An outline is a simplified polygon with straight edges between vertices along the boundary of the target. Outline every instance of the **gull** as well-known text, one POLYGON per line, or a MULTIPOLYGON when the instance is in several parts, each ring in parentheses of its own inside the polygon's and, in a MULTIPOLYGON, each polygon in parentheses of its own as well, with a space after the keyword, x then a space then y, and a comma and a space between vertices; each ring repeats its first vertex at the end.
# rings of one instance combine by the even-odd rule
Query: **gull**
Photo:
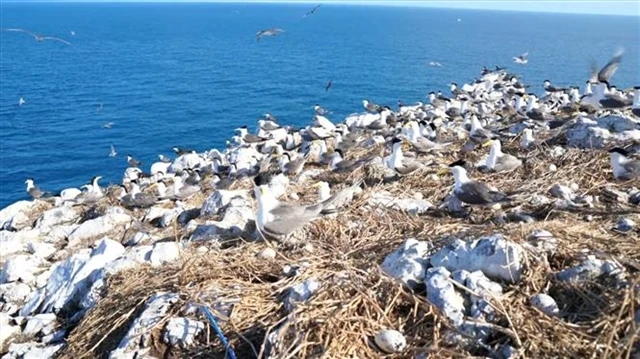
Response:
POLYGON ((330 154, 330 160, 329 165, 332 171, 336 173, 350 173, 360 168, 372 160, 374 158, 366 158, 358 160, 345 160, 343 151, 340 149, 335 149, 334 153, 330 154))
POLYGON ((195 153, 195 151, 191 149, 185 149, 178 147, 173 147, 172 150, 179 156, 180 156, 191 153, 195 153))
POLYGON ((131 182, 131 189, 129 193, 125 195, 120 199, 121 203, 124 207, 128 209, 143 208, 148 208, 153 206, 157 201, 156 196, 149 194, 141 192, 138 184, 136 179, 131 182))
POLYGON ((490 140, 496 136, 490 131, 484 128, 483 127, 475 114, 472 114, 470 118, 471 122, 471 126, 470 135, 471 139, 476 141, 480 143, 484 143, 489 140, 490 140))
POLYGON ((286 31, 283 30, 278 28, 272 28, 270 29, 262 30, 257 32, 256 34, 256 38, 258 42, 260 41, 263 36, 275 36, 286 31))
POLYGON ((521 55, 516 57, 513 57, 514 62, 519 64, 523 64, 523 65, 528 63, 528 52, 526 52, 521 55))
POLYGON ((141 165, 142 163, 139 161, 135 159, 129 154, 127 156, 127 161, 130 167, 137 167, 141 165))
POLYGON ((453 193, 459 200, 469 205, 492 206, 498 203, 511 201, 510 197, 503 193, 493 189, 486 184, 478 181, 474 181, 469 178, 464 167, 466 163, 462 160, 459 160, 449 165, 449 168, 454 177, 455 183, 453 193))
POLYGON ((103 123, 102 128, 108 129, 111 129, 114 124, 113 122, 108 122, 104 124, 103 123))
POLYGON ((171 159, 170 159, 166 157, 162 154, 161 154, 158 156, 160 161, 164 163, 170 163, 172 162, 171 159))
POLYGON ((67 41, 57 37, 47 36, 34 33, 24 29, 18 28, 4 28, 0 30, 12 32, 20 32, 25 33, 32 36, 38 42, 42 42, 46 40, 58 41, 67 45, 72 45, 71 43, 67 41))
POLYGON ((333 81, 331 78, 327 83, 325 87, 325 92, 329 92, 328 91, 332 86, 333 81))
POLYGON ((287 175, 292 176, 296 176, 301 173, 307 160, 306 156, 300 157, 295 159, 291 159, 291 155, 287 152, 283 152, 282 154, 278 154, 275 156, 279 158, 279 164, 281 172, 287 175))
POLYGON ((279 202, 270 189, 268 185, 269 180, 267 175, 263 173, 254 178, 255 185, 254 190, 258 204, 258 208, 256 216, 256 224, 261 233, 268 237, 276 239, 283 239, 312 221, 328 214, 334 213, 335 209, 327 209, 338 197, 337 193, 326 200, 312 205, 303 205, 287 204, 279 202))
POLYGON ((118 154, 117 153, 113 145, 110 145, 110 150, 109 157, 114 157, 118 154))
POLYGON ((558 88, 550 84, 552 83, 548 80, 545 80, 543 83, 544 90, 548 92, 567 92, 570 90, 566 88, 558 88))
POLYGON ((103 177, 99 176, 92 177, 91 184, 87 184, 81 187, 86 190, 80 194, 77 198, 75 202, 78 204, 92 204, 98 202, 104 195, 99 185, 99 180, 103 177))
POLYGON ((303 19, 315 13, 315 11, 323 4, 318 4, 320 5, 317 5, 312 9, 309 11, 302 17, 303 19))
POLYGON ((38 199, 44 197, 50 197, 54 195, 52 192, 49 192, 43 191, 34 184, 34 179, 32 178, 28 178, 25 182, 26 186, 27 186, 26 190, 29 195, 34 199, 38 199))
POLYGON ((314 107, 315 114, 318 115, 322 116, 326 115, 330 113, 331 112, 327 111, 321 107, 317 104, 315 104, 314 107))
POLYGON ((530 149, 535 142, 535 140, 533 136, 533 130, 529 128, 525 128, 522 133, 522 137, 521 146, 525 149, 530 149))
POLYGON ((434 67, 442 67, 442 64, 436 61, 430 61, 428 64, 429 66, 434 67))
POLYGON ((365 99, 364 101, 363 99, 363 105, 366 110, 371 113, 379 113, 381 109, 381 106, 376 104, 374 104, 365 99))
POLYGON ((437 143, 430 140, 422 136, 420 132, 419 124, 415 121, 411 121, 404 125, 408 139, 411 143, 416 151, 420 153, 428 153, 432 151, 442 150, 446 147, 452 143, 437 143))
POLYGON ((629 154, 627 151, 621 148, 614 148, 609 151, 610 153, 610 162, 612 167, 614 178, 618 180, 629 180, 640 179, 640 160, 637 160, 628 158, 629 154))
POLYGON ((522 165, 522 161, 516 157, 512 155, 505 153, 501 152, 501 142, 498 140, 492 140, 485 143, 482 147, 491 146, 490 152, 485 165, 488 170, 496 172, 509 172, 514 170, 522 165))
POLYGON ((319 126, 329 131, 333 131, 337 128, 336 127, 330 120, 325 117, 321 115, 316 115, 313 117, 312 124, 315 126, 319 126))
POLYGON ((387 163, 389 168, 393 169, 397 173, 401 175, 407 175, 420 169, 423 167, 422 163, 412 160, 405 158, 402 151, 401 147, 403 141, 395 136, 392 141, 392 153, 389 158, 387 163))

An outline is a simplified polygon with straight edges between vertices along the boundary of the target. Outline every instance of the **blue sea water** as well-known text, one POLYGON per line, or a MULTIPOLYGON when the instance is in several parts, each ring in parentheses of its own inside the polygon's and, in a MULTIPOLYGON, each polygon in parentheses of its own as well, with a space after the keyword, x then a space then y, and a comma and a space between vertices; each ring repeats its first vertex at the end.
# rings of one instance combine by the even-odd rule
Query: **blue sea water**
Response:
POLYGON ((602 66, 620 46, 627 51, 613 82, 621 88, 640 84, 640 17, 628 17, 386 7, 323 5, 314 15, 301 19, 308 5, 236 4, 1 3, 0 27, 18 27, 70 40, 73 46, 47 41, 40 43, 22 33, 0 32, 0 208, 26 196, 24 180, 32 176, 43 190, 58 190, 86 183, 93 175, 103 175, 105 184, 119 182, 126 164, 125 157, 128 152, 148 166, 162 153, 170 156, 173 145, 201 150, 224 147, 234 128, 246 124, 254 128, 256 119, 268 110, 284 124, 303 125, 310 121, 315 102, 334 112, 331 118, 337 122, 352 112, 360 111, 362 98, 394 106, 399 99, 409 104, 423 99, 432 90, 447 91, 447 83, 473 81, 482 66, 504 65, 518 73, 540 93, 542 80, 549 79, 558 85, 584 85, 593 58, 602 66), (282 27, 286 33, 256 42, 255 34, 259 29, 282 27), (514 65, 511 57, 529 51, 529 65, 514 65), (119 156, 108 158, 110 144, 114 144, 119 156), (334 86, 325 94, 324 85, 331 78, 334 86), (430 60, 442 63, 440 68, 426 66, 430 60), (100 128, 106 122, 114 122, 112 129, 100 128), (28 102, 18 107, 20 96, 28 102))

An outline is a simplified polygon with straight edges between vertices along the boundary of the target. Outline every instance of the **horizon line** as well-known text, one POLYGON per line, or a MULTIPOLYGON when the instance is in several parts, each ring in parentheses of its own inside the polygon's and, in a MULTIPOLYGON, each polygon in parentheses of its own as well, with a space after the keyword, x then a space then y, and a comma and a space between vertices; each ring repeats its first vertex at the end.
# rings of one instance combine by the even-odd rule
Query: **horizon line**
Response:
MULTIPOLYGON (((477 7, 477 2, 474 6, 474 1, 451 1, 443 2, 421 1, 398 1, 376 0, 358 1, 352 0, 348 1, 332 0, 319 1, 299 0, 250 0, 246 1, 230 0, 136 0, 132 1, 127 0, 16 0, 1 0, 5 4, 45 4, 58 3, 91 4, 193 4, 235 4, 239 5, 256 4, 284 4, 307 5, 318 4, 336 6, 346 5, 353 6, 405 7, 412 8, 423 8, 457 10, 497 11, 504 12, 531 13, 558 14, 570 14, 583 15, 606 16, 640 17, 640 2, 625 0, 615 1, 607 1, 602 3, 634 4, 638 5, 638 11, 634 13, 601 13, 573 11, 559 11, 539 9, 502 9, 477 7), (467 4, 471 5, 465 8, 467 4)), ((589 3, 598 3, 598 1, 564 0, 559 0, 552 3, 566 3, 570 4, 589 3)), ((516 3, 530 3, 541 4, 547 1, 530 1, 520 1, 516 3)), ((516 1, 486 1, 490 3, 513 3, 516 1)))

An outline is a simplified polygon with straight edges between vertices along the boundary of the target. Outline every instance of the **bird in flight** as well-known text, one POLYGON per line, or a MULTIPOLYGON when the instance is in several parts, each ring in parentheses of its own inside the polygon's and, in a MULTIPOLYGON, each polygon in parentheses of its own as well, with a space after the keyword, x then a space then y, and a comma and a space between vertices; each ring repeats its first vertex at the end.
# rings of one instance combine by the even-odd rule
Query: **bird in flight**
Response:
POLYGON ((315 13, 315 11, 323 4, 318 4, 320 5, 317 5, 312 9, 306 13, 303 17, 303 19, 315 13))
POLYGON ((273 28, 269 29, 263 30, 257 32, 256 35, 257 41, 260 41, 263 36, 275 36, 281 33, 285 32, 285 31, 279 28, 273 28))
POLYGON ((333 83, 332 79, 330 80, 329 80, 325 87, 325 92, 329 92, 328 91, 332 86, 332 81, 333 83))
POLYGON ((21 106, 26 103, 26 99, 25 101, 21 96, 18 102, 18 105, 21 106))
POLYGON ((112 145, 111 144, 110 149, 109 157, 114 157, 118 154, 117 153, 114 146, 112 145))
POLYGON ((76 34, 75 31, 71 30, 73 31, 70 31, 70 35, 73 36, 77 35, 76 34))
POLYGON ((439 62, 435 61, 432 61, 428 63, 429 66, 436 67, 440 67, 442 66, 439 62))
POLYGON ((520 64, 527 64, 528 62, 528 52, 526 52, 521 55, 516 57, 513 57, 514 62, 520 64))
POLYGON ((102 128, 108 129, 111 129, 114 124, 113 122, 108 122, 104 124, 103 123, 102 128))
POLYGON ((47 36, 34 33, 27 30, 22 29, 18 28, 5 28, 1 29, 4 31, 15 32, 20 32, 25 33, 32 36, 36 41, 41 42, 48 40, 57 41, 71 46, 72 44, 69 42, 60 38, 51 36, 47 36))

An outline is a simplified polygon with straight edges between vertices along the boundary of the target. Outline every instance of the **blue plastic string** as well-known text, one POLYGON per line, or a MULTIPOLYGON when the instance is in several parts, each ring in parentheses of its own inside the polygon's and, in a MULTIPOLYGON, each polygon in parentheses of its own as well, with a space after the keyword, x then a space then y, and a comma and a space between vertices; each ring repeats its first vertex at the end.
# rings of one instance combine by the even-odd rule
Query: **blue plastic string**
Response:
POLYGON ((214 316, 206 306, 201 306, 204 312, 212 327, 217 334, 225 348, 229 358, 232 359, 237 359, 234 351, 229 345, 228 341, 224 335, 217 322, 214 316))

